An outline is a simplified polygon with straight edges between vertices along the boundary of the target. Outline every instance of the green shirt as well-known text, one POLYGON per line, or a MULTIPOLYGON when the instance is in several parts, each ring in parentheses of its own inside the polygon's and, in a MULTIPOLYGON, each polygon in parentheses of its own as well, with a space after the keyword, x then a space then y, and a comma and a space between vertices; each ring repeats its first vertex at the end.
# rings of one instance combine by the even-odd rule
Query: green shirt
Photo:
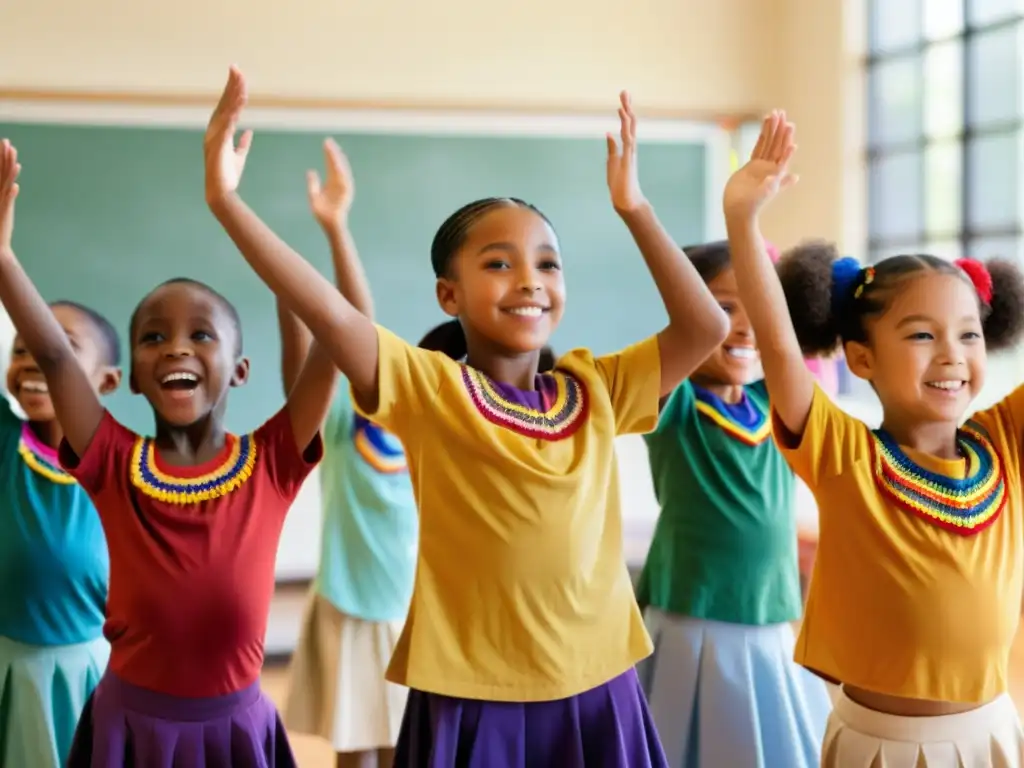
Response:
MULTIPOLYGON (((779 623, 796 619, 802 611, 798 570, 794 476, 770 436, 753 446, 731 433, 706 411, 711 410, 738 426, 744 412, 750 421, 764 425, 770 417, 767 393, 761 381, 744 388, 745 399, 735 406, 726 405, 714 395, 685 381, 666 400, 655 432, 645 436, 654 483, 661 512, 637 591, 640 604, 692 617, 753 625, 779 623)), ((738 430, 751 439, 751 428, 738 430)))

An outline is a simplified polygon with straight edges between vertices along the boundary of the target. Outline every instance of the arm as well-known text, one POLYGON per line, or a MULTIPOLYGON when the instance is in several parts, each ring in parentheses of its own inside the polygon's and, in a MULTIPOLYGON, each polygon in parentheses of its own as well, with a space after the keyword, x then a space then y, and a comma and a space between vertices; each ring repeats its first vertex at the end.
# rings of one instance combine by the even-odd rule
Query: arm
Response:
POLYGON ((233 137, 246 98, 244 81, 237 69, 232 69, 226 89, 211 119, 204 142, 206 169, 206 199, 211 210, 252 268, 279 298, 300 317, 336 365, 349 380, 361 405, 372 410, 377 406, 378 332, 372 322, 339 293, 331 283, 286 244, 241 200, 236 191, 251 141, 251 133, 243 134, 236 150, 233 137))
POLYGON ((78 456, 84 455, 103 418, 104 409, 92 384, 77 359, 65 332, 42 297, 17 260, 11 246, 14 218, 14 202, 18 192, 17 178, 20 170, 15 149, 5 140, 0 147, 0 298, 20 336, 46 379, 55 412, 70 446, 78 456))
POLYGON ((785 122, 784 115, 776 113, 766 119, 750 161, 733 175, 725 189, 724 204, 730 251, 740 295, 757 339, 766 381, 773 409, 787 430, 794 436, 802 435, 810 412, 814 393, 814 378, 806 365, 793 327, 785 297, 758 223, 758 210, 781 190, 796 180, 788 174, 787 166, 794 150, 792 125, 785 122))
POLYGON ((309 353, 312 341, 311 335, 308 330, 294 314, 278 299, 276 304, 282 348, 281 357, 282 379, 283 386, 286 396, 291 393, 302 369, 304 363, 309 353))
POLYGON ((726 337, 729 329, 728 318, 692 265, 663 227, 640 189, 636 159, 636 120, 627 94, 623 93, 620 111, 622 147, 620 151, 613 137, 608 135, 608 183, 613 205, 630 231, 646 263, 664 303, 670 322, 658 335, 661 370, 660 395, 667 396, 684 379, 690 375, 726 337))

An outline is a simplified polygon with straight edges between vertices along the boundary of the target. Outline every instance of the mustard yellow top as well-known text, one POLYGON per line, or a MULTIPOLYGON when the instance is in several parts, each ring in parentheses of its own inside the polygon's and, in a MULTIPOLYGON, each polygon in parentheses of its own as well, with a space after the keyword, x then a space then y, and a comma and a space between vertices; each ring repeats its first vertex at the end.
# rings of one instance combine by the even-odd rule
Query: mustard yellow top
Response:
MULTIPOLYGON (((1021 611, 1022 567, 1021 440, 1024 421, 1024 388, 1019 388, 995 406, 974 415, 964 428, 992 446, 996 469, 1002 463, 1002 490, 995 477, 977 487, 978 512, 974 531, 954 526, 946 515, 917 511, 906 500, 916 498, 913 484, 901 486, 907 475, 886 459, 886 445, 865 424, 843 412, 817 387, 803 437, 790 439, 776 416, 775 437, 792 468, 810 487, 819 506, 820 542, 804 619, 795 654, 797 662, 829 678, 881 694, 929 700, 982 703, 1006 691, 1008 658, 1021 611), (888 491, 878 482, 879 473, 888 478, 888 491), (992 503, 987 509, 980 502, 987 497, 992 503)), ((965 459, 945 460, 896 446, 895 450, 922 470, 953 479, 979 479, 985 467, 984 452, 964 443, 965 459)))
POLYGON ((538 377, 537 405, 524 407, 500 385, 439 353, 417 349, 379 327, 379 406, 366 416, 398 437, 404 445, 420 517, 420 541, 414 592, 408 617, 386 676, 389 680, 412 688, 456 697, 520 702, 562 699, 593 688, 623 673, 653 649, 637 607, 623 555, 619 481, 614 442, 615 435, 653 430, 657 422, 660 381, 659 343, 653 337, 616 354, 596 358, 587 350, 573 350, 560 359, 554 376, 538 377))

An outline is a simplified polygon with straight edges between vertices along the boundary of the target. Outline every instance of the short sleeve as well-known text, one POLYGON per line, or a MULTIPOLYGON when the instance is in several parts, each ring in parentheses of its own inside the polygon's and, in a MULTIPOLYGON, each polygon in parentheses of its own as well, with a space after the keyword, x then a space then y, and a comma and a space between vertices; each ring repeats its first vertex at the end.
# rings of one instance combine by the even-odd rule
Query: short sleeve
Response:
POLYGON ((401 438, 405 437, 406 427, 416 416, 429 408, 440 388, 445 365, 458 365, 442 353, 420 349, 409 344, 381 326, 376 326, 378 337, 378 401, 376 409, 368 412, 352 397, 357 411, 371 421, 401 438))
POLYGON ((655 429, 658 423, 661 382, 661 370, 659 344, 656 335, 616 353, 596 358, 594 364, 609 394, 616 422, 616 434, 627 434, 648 433, 655 429))
POLYGON ((256 463, 264 462, 268 477, 284 499, 293 498, 298 494, 302 484, 323 457, 323 441, 319 431, 310 443, 301 450, 296 443, 291 420, 286 405, 255 431, 254 437, 257 450, 256 463))
POLYGON ((842 410, 816 383, 811 407, 802 436, 792 435, 779 418, 776 412, 772 409, 773 433, 776 444, 795 474, 813 489, 828 479, 843 473, 856 462, 870 457, 870 432, 865 424, 842 410))
POLYGON ((971 419, 985 428, 994 438, 996 434, 1001 433, 1019 458, 1024 451, 1024 385, 1020 385, 993 406, 972 416, 971 419))
POLYGON ((102 489, 111 489, 115 486, 124 487, 128 481, 128 470, 137 435, 119 423, 109 412, 105 410, 99 425, 84 454, 79 458, 66 439, 62 439, 58 451, 58 457, 62 467, 92 496, 102 489))

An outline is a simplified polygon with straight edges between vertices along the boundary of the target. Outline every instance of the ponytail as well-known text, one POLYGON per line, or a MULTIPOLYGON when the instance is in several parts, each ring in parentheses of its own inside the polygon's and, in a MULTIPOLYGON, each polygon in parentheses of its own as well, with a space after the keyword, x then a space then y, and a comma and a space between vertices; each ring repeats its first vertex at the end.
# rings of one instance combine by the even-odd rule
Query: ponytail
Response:
POLYGON ((1024 330, 1024 279, 1016 265, 1011 262, 1002 260, 991 260, 983 265, 983 274, 968 260, 961 260, 958 266, 965 271, 978 293, 983 306, 982 327, 987 349, 994 351, 1012 348, 1019 340, 1024 330))
POLYGON ((466 338, 461 324, 456 318, 439 325, 428 331, 420 341, 418 346, 423 349, 442 352, 456 361, 462 361, 466 356, 468 351, 466 338))

